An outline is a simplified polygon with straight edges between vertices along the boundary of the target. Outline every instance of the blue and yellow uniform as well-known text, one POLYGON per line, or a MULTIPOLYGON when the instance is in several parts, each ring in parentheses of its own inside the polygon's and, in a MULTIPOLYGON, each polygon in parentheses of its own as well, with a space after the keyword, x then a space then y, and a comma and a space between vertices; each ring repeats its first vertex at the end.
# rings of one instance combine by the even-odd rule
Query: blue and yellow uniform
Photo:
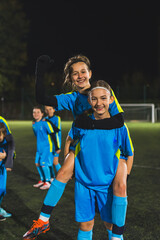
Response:
MULTIPOLYGON (((80 222, 84 222, 89 221, 93 219, 95 214, 95 201, 98 205, 98 208, 102 218, 105 221, 112 223, 111 214, 108 213, 108 195, 107 197, 108 190, 114 178, 116 173, 121 152, 122 152, 125 157, 133 155, 133 147, 132 143, 127 126, 125 125, 119 128, 111 129, 86 129, 78 128, 73 125, 71 132, 72 132, 74 139, 79 139, 78 143, 75 150, 75 177, 76 181, 75 188, 76 221, 80 222)), ((93 114, 90 118, 94 119, 93 114)))
MULTIPOLYGON (((88 95, 86 94, 82 94, 78 92, 74 91, 76 92, 65 93, 67 94, 56 95, 57 103, 56 111, 67 110, 72 111, 74 119, 85 111, 92 108, 88 101, 88 95)), ((113 116, 119 113, 123 112, 123 111, 116 97, 115 96, 113 90, 112 92, 113 97, 114 95, 115 100, 110 104, 109 109, 110 114, 113 116)))
POLYGON ((41 167, 42 166, 51 166, 53 161, 53 157, 55 152, 55 146, 52 141, 51 135, 50 134, 54 133, 53 127, 52 126, 49 122, 41 120, 41 121, 33 123, 33 126, 32 124, 33 131, 37 139, 37 149, 35 163, 39 163, 41 167))
MULTIPOLYGON (((6 187, 7 177, 7 173, 6 169, 5 164, 6 159, 2 159, 4 160, 0 161, 0 184, 1 182, 0 187, 0 200, 6 193, 6 187)), ((6 139, 4 138, 3 142, 0 142, 0 152, 3 152, 4 149, 7 155, 8 153, 8 148, 6 139)))
MULTIPOLYGON (((60 116, 55 115, 52 117, 48 117, 48 116, 44 118, 49 122, 50 122, 54 130, 56 138, 57 144, 57 146, 60 150, 61 148, 61 120, 60 116), (54 127, 55 125, 57 129, 54 129, 54 127)), ((56 152, 54 156, 59 156, 59 153, 58 155, 56 152)), ((54 142, 53 143, 54 145, 54 142)))

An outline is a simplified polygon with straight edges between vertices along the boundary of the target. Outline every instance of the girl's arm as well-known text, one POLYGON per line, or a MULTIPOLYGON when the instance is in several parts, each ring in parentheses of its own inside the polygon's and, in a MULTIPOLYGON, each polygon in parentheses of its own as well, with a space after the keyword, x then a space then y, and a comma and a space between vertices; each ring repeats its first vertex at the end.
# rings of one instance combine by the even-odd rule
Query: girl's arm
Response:
POLYGON ((8 147, 8 151, 7 158, 5 163, 5 167, 8 168, 13 168, 13 160, 15 149, 15 145, 14 140, 12 134, 10 134, 6 136, 6 139, 8 147))
POLYGON ((73 142, 74 140, 68 135, 65 142, 64 153, 64 158, 67 156, 70 150, 70 146, 73 142))

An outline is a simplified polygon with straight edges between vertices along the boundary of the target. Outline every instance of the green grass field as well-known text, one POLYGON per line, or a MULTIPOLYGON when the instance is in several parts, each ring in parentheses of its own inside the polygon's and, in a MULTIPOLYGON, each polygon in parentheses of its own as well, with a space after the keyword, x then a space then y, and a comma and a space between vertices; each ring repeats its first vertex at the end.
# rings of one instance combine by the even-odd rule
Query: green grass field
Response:
MULTIPOLYGON (((159 240, 160 232, 160 173, 160 124, 142 123, 128 123, 135 150, 135 156, 134 165, 131 176, 128 183, 128 207, 126 225, 126 229, 124 235, 124 240, 159 240)), ((5 209, 13 214, 13 218, 9 218, 5 221, 0 223, 0 240, 20 240, 25 232, 29 229, 32 224, 32 220, 37 219, 39 215, 40 211, 46 192, 32 187, 33 184, 39 180, 34 161, 36 149, 36 140, 33 134, 32 129, 31 122, 25 121, 8 121, 9 125, 14 136, 16 144, 16 150, 17 158, 15 159, 13 171, 8 173, 7 188, 7 193, 3 201, 2 205, 5 209)), ((74 178, 68 184, 62 198, 55 209, 50 220, 51 225, 51 229, 47 234, 40 235, 38 239, 53 240, 76 240, 78 225, 74 219, 74 178)), ((107 240, 107 235, 104 226, 98 215, 96 215, 93 239, 96 240, 107 240)), ((72 122, 62 122, 62 150, 64 144, 65 138, 72 122)), ((60 154, 60 163, 63 163, 63 153, 60 154)))

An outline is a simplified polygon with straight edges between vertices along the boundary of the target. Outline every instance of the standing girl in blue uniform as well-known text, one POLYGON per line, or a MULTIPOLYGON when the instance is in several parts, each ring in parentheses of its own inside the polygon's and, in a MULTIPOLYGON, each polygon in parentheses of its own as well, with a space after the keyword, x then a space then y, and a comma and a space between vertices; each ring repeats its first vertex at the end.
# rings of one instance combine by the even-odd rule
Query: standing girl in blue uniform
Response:
MULTIPOLYGON (((122 236, 124 228, 127 208, 127 197, 119 197, 113 194, 113 200, 112 205, 110 205, 108 193, 109 188, 115 177, 119 163, 120 153, 126 160, 123 162, 125 170, 124 174, 127 174, 127 163, 130 172, 133 161, 133 147, 128 129, 125 124, 121 127, 114 124, 111 116, 108 110, 109 108, 109 104, 113 101, 113 97, 111 95, 111 88, 106 82, 99 80, 89 93, 89 101, 93 110, 93 114, 86 116, 79 116, 74 123, 72 129, 73 139, 78 140, 75 151, 75 204, 76 210, 75 215, 76 221, 80 223, 80 225, 77 240, 91 240, 94 223, 95 209, 98 207, 102 220, 108 223, 113 223, 113 229, 109 239, 114 240, 123 239, 122 236), (100 129, 94 129, 92 128, 88 129, 88 124, 89 118, 94 119, 98 121, 105 120, 105 126, 100 129)), ((101 121, 101 126, 104 124, 101 121)))
POLYGON ((6 193, 7 175, 7 171, 11 171, 13 167, 13 161, 15 148, 14 145, 14 141, 12 136, 8 125, 5 119, 1 117, 0 118, 0 212, 1 220, 3 220, 7 217, 11 217, 12 215, 11 213, 7 213, 1 206, 2 200, 6 193))
POLYGON ((42 190, 48 189, 50 186, 50 181, 51 177, 50 172, 50 168, 48 167, 51 167, 53 163, 54 154, 59 148, 56 140, 54 131, 52 126, 49 122, 42 120, 43 114, 42 109, 38 106, 33 108, 33 117, 35 121, 32 125, 33 131, 37 139, 37 149, 35 161, 36 166, 40 176, 40 180, 38 183, 33 185, 34 187, 38 187, 42 190), (53 145, 52 139, 56 142, 53 145))
MULTIPOLYGON (((36 71, 36 99, 38 103, 43 104, 49 106, 53 106, 57 110, 67 110, 72 111, 74 119, 85 111, 91 108, 90 104, 88 102, 88 91, 90 87, 90 81, 92 74, 90 63, 89 59, 82 55, 77 55, 77 56, 70 58, 66 64, 64 70, 65 78, 65 82, 72 86, 73 91, 68 93, 54 96, 47 96, 45 93, 44 76, 47 70, 52 64, 52 60, 47 56, 42 56, 37 60, 36 71)), ((39 219, 34 224, 30 230, 24 235, 24 240, 28 236, 37 235, 49 229, 49 219, 52 211, 61 197, 64 191, 66 185, 70 178, 72 177, 74 168, 74 154, 71 150, 66 156, 65 161, 63 165, 59 171, 48 192, 44 201, 39 219), (37 228, 37 223, 39 227, 40 231, 32 234, 35 228, 37 228)), ((123 125, 123 118, 122 113, 123 111, 116 98, 112 90, 112 94, 114 97, 114 101, 110 104, 109 109, 111 116, 115 116, 115 121, 119 122, 120 125, 123 125)), ((32 239, 31 237, 27 239, 32 239)))
MULTIPOLYGON (((47 115, 45 118, 46 121, 50 122, 55 132, 56 137, 59 147, 60 150, 61 148, 61 120, 60 116, 55 115, 55 109, 51 106, 45 106, 45 112, 47 115)), ((56 177, 55 176, 53 165, 54 165, 54 166, 56 170, 57 173, 61 167, 60 163, 59 162, 59 155, 60 151, 59 149, 59 153, 56 153, 55 151, 53 162, 53 164, 50 168, 51 174, 51 178, 52 180, 56 177)), ((53 143, 54 145, 54 142, 53 143)))

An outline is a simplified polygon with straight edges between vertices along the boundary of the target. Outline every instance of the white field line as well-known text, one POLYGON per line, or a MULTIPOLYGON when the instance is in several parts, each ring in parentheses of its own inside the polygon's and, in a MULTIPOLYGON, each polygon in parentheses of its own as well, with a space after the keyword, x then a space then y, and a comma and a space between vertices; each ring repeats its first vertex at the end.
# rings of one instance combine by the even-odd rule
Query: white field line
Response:
POLYGON ((134 163, 133 167, 140 168, 149 169, 160 170, 160 167, 147 166, 143 165, 135 165, 134 163))

